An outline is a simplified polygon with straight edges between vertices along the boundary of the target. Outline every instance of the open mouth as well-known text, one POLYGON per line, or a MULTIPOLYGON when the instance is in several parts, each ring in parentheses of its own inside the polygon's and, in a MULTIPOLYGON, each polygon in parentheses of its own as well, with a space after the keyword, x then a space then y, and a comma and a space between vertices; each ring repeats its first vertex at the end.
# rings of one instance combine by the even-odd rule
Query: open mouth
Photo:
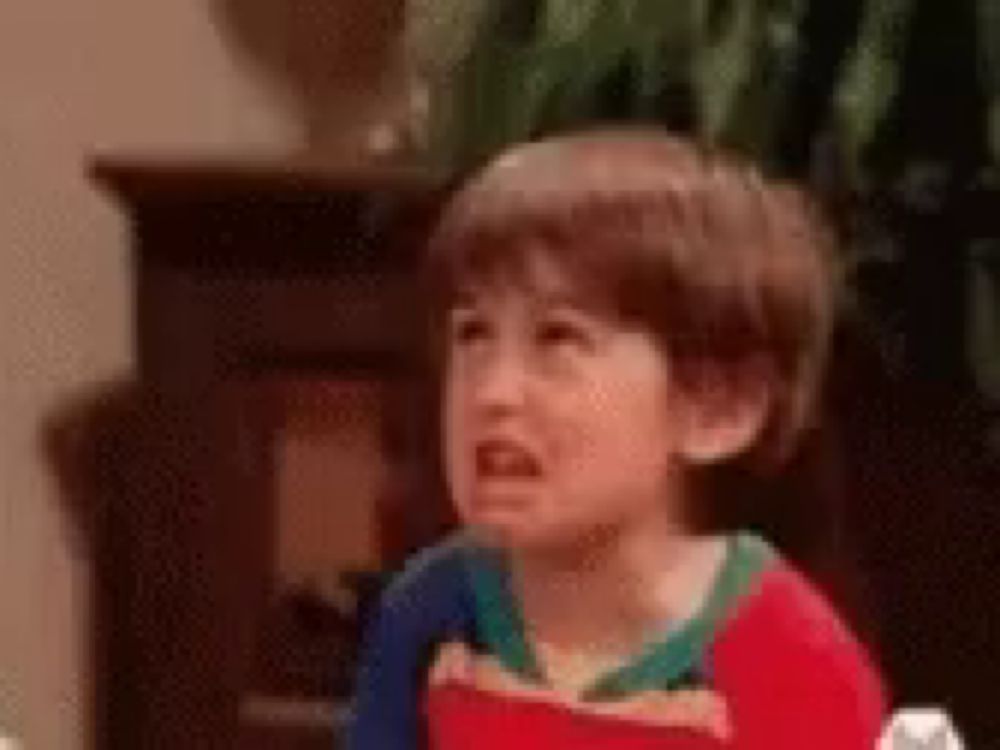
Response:
POLYGON ((511 439, 497 439, 482 440, 475 448, 475 466, 477 479, 487 481, 529 481, 541 477, 541 464, 531 451, 511 439))

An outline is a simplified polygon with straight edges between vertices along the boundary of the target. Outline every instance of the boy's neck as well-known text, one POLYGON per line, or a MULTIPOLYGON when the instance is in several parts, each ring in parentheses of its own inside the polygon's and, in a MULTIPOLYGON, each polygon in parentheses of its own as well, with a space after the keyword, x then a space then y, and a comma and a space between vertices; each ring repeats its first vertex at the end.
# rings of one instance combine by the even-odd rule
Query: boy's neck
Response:
POLYGON ((607 536, 575 551, 573 555, 511 554, 512 585, 520 603, 529 641, 541 641, 557 649, 593 651, 625 659, 652 637, 696 614, 710 591, 725 555, 725 540, 648 522, 626 532, 607 536))

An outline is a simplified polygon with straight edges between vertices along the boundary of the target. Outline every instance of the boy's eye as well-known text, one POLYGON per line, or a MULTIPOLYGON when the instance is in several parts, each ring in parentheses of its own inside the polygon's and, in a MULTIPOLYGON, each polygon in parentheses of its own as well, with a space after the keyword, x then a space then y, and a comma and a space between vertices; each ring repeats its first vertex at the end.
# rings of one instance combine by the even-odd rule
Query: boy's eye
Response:
POLYGON ((569 323, 558 321, 551 321, 542 324, 537 333, 539 343, 549 346, 582 345, 586 344, 586 337, 583 331, 578 327, 569 323))
POLYGON ((473 318, 467 318, 454 321, 451 327, 452 331, 451 337, 455 341, 461 344, 473 343, 485 339, 489 333, 489 328, 484 320, 473 318))

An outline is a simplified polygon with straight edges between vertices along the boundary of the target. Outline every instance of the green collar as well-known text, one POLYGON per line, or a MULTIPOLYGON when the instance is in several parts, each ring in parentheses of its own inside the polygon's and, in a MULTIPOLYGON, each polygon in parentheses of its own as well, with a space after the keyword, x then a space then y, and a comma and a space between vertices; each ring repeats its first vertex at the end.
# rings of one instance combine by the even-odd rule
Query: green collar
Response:
MULTIPOLYGON (((583 700, 608 700, 645 690, 679 687, 690 681, 723 621, 731 614, 739 600, 751 590, 759 575, 777 555, 772 547, 759 537, 749 532, 741 532, 729 536, 726 556, 707 599, 697 614, 641 649, 634 659, 604 675, 580 695, 583 700)), ((510 589, 506 567, 499 553, 477 547, 468 565, 475 602, 477 627, 483 643, 508 669, 536 682, 542 682, 543 676, 527 641, 519 607, 510 589)))

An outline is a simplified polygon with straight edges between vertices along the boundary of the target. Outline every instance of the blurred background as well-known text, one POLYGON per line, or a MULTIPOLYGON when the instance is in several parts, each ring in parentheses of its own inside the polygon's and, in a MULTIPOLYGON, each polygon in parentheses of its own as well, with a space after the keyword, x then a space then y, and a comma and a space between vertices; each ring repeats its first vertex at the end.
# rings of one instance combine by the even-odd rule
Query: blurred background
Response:
MULTIPOLYGON (((847 277, 824 431, 802 454, 760 525, 820 581, 874 648, 899 704, 942 703, 955 714, 972 747, 989 747, 1000 731, 992 690, 1000 674, 993 634, 1000 632, 1000 511, 995 498, 1000 470, 1000 8, 993 0, 433 0, 94 0, 69 6, 42 0, 6 9, 0 32, 0 487, 0 729, 41 750, 111 747, 116 715, 133 716, 129 737, 151 737, 143 716, 171 716, 223 688, 185 694, 184 675, 230 674, 241 712, 279 725, 329 728, 337 716, 328 699, 345 696, 362 603, 407 554, 446 528, 427 417, 428 386, 410 375, 408 343, 396 340, 414 311, 405 289, 420 231, 406 222, 407 209, 510 142, 598 122, 644 122, 705 138, 749 154, 774 174, 805 181, 827 201, 841 231, 847 277), (224 664, 173 655, 143 661, 166 642, 203 639, 202 644, 237 642, 224 664), (237 636, 205 623, 239 615, 251 623, 237 636), (156 692, 177 676, 179 696, 156 692), (176 507, 205 509, 177 520, 176 507)), ((307 747, 296 740, 255 736, 240 747, 307 747)), ((200 746, 235 746, 220 736, 200 746)))

